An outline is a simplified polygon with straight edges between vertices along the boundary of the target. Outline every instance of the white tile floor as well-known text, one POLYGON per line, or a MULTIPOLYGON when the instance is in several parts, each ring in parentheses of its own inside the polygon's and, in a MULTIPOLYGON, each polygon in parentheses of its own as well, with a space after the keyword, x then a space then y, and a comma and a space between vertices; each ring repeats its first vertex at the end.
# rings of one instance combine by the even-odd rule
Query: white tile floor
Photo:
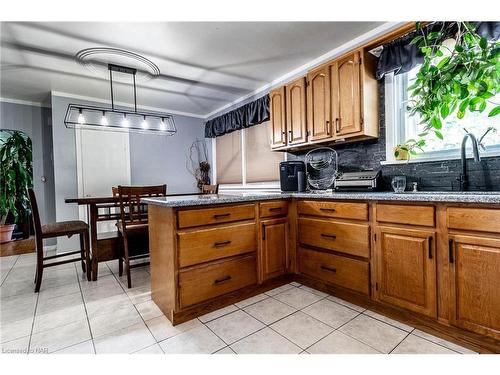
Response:
POLYGON ((45 270, 40 294, 32 293, 35 264, 34 254, 0 258, 1 338, 2 353, 127 353, 150 354, 175 353, 212 353, 223 354, 246 353, 288 354, 359 353, 412 353, 443 354, 474 353, 469 350, 337 298, 296 283, 291 283, 173 327, 151 299, 149 268, 133 269, 133 289, 126 289, 125 278, 118 277, 116 263, 100 264, 98 282, 87 282, 78 263, 45 270))

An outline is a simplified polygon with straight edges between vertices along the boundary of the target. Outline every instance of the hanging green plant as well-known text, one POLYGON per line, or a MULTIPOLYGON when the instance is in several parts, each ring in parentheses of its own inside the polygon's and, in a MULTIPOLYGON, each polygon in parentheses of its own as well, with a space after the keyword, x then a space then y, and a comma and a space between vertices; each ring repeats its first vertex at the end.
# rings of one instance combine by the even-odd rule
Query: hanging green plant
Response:
MULTIPOLYGON (((496 41, 489 41, 475 32, 476 26, 468 22, 451 22, 443 23, 441 30, 428 32, 417 21, 416 25, 417 35, 410 44, 417 44, 424 56, 423 62, 414 82, 408 89, 410 99, 408 105, 409 114, 413 116, 418 115, 424 130, 417 136, 421 139, 410 139, 402 146, 407 148, 411 155, 416 155, 416 149, 423 151, 426 137, 431 134, 442 140, 443 136, 442 132, 443 122, 448 116, 455 116, 459 119, 463 119, 467 112, 481 112, 490 117, 494 117, 500 114, 500 104, 492 102, 500 90, 500 43, 496 41), (486 112, 489 103, 494 107, 486 112)), ((499 127, 497 122, 494 126, 499 127)))

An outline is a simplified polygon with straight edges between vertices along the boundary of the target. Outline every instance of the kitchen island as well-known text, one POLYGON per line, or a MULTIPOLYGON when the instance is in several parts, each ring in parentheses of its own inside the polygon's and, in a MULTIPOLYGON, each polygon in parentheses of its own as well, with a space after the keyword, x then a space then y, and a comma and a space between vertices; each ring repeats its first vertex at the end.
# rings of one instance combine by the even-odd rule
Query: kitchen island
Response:
POLYGON ((149 206, 152 298, 169 320, 176 324, 229 305, 294 280, 423 329, 444 332, 449 338, 483 351, 500 351, 500 192, 461 193, 446 192, 392 193, 301 193, 247 192, 143 199, 149 206))

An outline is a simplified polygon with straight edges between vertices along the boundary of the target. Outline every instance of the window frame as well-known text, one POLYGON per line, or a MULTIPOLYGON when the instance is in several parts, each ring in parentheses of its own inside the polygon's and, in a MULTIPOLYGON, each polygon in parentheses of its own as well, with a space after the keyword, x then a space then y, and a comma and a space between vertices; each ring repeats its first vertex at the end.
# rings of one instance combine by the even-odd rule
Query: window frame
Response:
MULTIPOLYGON (((397 160, 395 159, 393 150, 395 146, 404 142, 405 138, 406 126, 405 115, 406 111, 404 102, 408 99, 403 93, 407 92, 408 81, 404 81, 401 88, 396 85, 397 79, 393 71, 385 75, 384 90, 385 88, 385 111, 386 155, 386 160, 381 162, 382 165, 393 164, 418 163, 438 161, 455 160, 460 159, 460 154, 459 149, 444 150, 427 152, 418 156, 413 156, 408 160, 397 160)), ((483 157, 491 157, 500 156, 500 145, 496 145, 487 150, 481 150, 479 154, 483 157)))
MULTIPOLYGON (((241 150, 242 183, 240 184, 232 183, 234 184, 219 184, 219 191, 228 191, 233 192, 253 190, 256 191, 264 190, 269 191, 281 191, 280 183, 279 179, 275 181, 257 182, 248 183, 246 180, 247 179, 246 166, 246 127, 245 129, 237 130, 240 134, 241 150)), ((213 166, 212 171, 212 180, 217 185, 217 171, 216 148, 216 138, 213 138, 212 145, 212 162, 213 166)), ((283 157, 283 161, 287 161, 287 153, 282 151, 283 157)))

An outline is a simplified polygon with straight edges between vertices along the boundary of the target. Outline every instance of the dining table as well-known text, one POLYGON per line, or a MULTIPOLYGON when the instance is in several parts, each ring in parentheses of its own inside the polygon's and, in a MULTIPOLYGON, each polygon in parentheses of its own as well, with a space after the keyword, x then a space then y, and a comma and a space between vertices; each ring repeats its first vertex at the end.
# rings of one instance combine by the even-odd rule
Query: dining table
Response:
MULTIPOLYGON (((118 230, 114 231, 98 233, 98 223, 108 221, 119 221, 121 217, 120 210, 120 199, 119 195, 98 197, 92 196, 69 198, 65 198, 65 203, 72 204, 76 204, 80 206, 86 206, 87 216, 87 223, 89 226, 90 242, 91 258, 91 266, 92 280, 96 281, 98 277, 98 267, 99 263, 119 259, 123 244, 118 232, 118 230)), ((197 195, 201 193, 196 192, 194 193, 186 193, 166 194, 166 196, 174 196, 197 195)), ((130 246, 141 246, 139 242, 133 242, 130 246)))

